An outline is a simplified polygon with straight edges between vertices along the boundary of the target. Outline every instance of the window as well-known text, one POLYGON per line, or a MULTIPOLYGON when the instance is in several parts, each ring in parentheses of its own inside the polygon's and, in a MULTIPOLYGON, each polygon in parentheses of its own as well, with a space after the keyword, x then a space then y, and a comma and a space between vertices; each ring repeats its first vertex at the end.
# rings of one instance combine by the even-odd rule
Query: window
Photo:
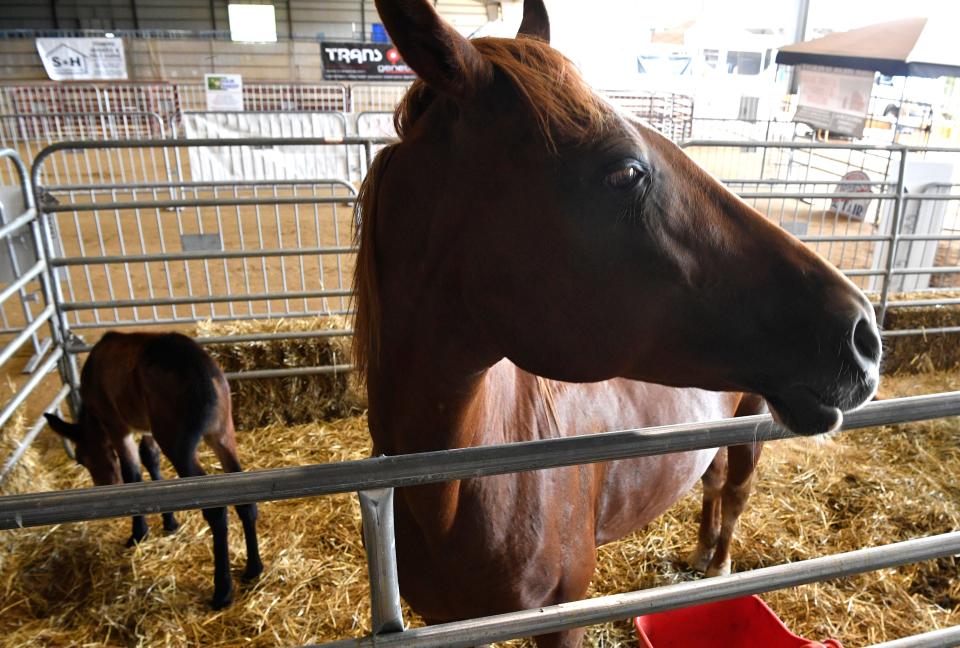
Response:
POLYGON ((231 39, 236 42, 247 42, 258 43, 277 42, 275 7, 271 4, 228 4, 228 11, 231 39))
POLYGON ((761 72, 762 56, 761 52, 741 51, 729 51, 727 54, 727 71, 729 74, 748 75, 756 75, 761 72))
POLYGON ((703 58, 706 65, 710 68, 714 70, 718 68, 719 60, 719 50, 715 49, 703 49, 703 58))

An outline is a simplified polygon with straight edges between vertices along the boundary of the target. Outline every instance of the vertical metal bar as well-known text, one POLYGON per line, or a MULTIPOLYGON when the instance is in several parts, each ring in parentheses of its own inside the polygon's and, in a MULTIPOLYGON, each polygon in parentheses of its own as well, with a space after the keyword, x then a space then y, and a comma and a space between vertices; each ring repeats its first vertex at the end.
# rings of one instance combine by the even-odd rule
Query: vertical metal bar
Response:
POLYGON ((129 0, 130 8, 132 16, 133 26, 134 30, 140 30, 139 14, 138 14, 136 0, 129 0))
POLYGON ((394 488, 384 488, 358 492, 361 507, 363 534, 366 551, 371 594, 372 630, 373 635, 396 632, 402 632, 404 628, 400 604, 400 598, 396 559, 393 508, 394 488))
POLYGON ((900 148, 900 162, 894 200, 894 212, 890 229, 887 261, 881 290, 880 309, 877 319, 879 327, 883 327, 888 306, 890 286, 892 281, 892 272, 895 260, 895 253, 900 233, 900 225, 905 203, 905 196, 904 181, 907 158, 907 148, 900 148))

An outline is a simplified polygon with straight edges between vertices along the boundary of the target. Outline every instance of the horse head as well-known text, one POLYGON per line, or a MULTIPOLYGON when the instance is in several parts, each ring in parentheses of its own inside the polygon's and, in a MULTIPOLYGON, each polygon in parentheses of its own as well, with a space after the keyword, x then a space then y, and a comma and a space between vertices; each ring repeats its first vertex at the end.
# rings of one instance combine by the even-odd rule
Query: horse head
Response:
POLYGON ((108 485, 121 483, 121 472, 118 457, 105 432, 102 431, 100 424, 82 408, 77 423, 70 423, 51 413, 44 414, 50 428, 60 436, 70 441, 74 446, 74 455, 78 464, 83 465, 89 473, 95 485, 108 485))
POLYGON ((364 220, 357 276, 359 360, 374 370, 382 359, 376 342, 384 323, 433 317, 431 326, 455 336, 488 366, 504 356, 526 371, 552 379, 581 382, 621 377, 670 385, 760 393, 783 424, 800 433, 815 434, 837 428, 845 411, 860 406, 876 392, 881 345, 873 310, 861 291, 832 266, 733 194, 658 132, 608 104, 581 79, 573 65, 549 45, 549 23, 542 2, 528 0, 517 39, 465 39, 440 18, 427 0, 377 0, 378 10, 401 55, 419 76, 395 115, 401 141, 379 156, 366 182, 361 207, 364 220))

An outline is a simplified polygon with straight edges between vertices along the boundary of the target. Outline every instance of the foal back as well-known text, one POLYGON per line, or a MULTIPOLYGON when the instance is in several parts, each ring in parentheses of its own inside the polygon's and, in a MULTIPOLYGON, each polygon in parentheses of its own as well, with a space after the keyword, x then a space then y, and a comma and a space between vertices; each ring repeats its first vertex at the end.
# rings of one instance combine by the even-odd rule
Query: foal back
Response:
POLYGON ((81 394, 84 405, 107 427, 112 440, 118 441, 131 430, 150 430, 163 452, 176 463, 188 449, 195 448, 201 437, 232 436, 233 428, 229 388, 221 370, 207 353, 188 337, 175 333, 143 333, 123 334, 108 332, 94 348, 84 366, 81 382, 81 394))

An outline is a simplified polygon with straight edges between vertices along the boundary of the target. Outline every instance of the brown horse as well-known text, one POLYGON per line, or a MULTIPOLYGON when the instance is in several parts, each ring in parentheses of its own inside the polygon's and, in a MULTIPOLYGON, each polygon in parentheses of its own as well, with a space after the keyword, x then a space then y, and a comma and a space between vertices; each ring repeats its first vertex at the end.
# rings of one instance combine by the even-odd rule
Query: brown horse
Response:
MULTIPOLYGON (((719 184, 661 135, 607 105, 583 82, 571 64, 548 45, 548 20, 541 2, 527 0, 519 38, 466 40, 440 19, 427 0, 376 0, 381 17, 404 59, 419 76, 395 114, 400 141, 378 155, 363 186, 358 207, 359 252, 356 276, 355 357, 367 380, 370 428, 376 453, 400 454, 712 419, 759 411, 765 400, 781 422, 799 433, 815 435, 838 427, 844 411, 860 406, 876 392, 880 343, 871 306, 859 290, 833 268, 719 184)), ((596 546, 642 528, 704 477, 704 514, 696 560, 718 573, 729 570, 729 538, 747 495, 759 446, 707 450, 401 489, 396 498, 396 537, 401 593, 430 624, 582 599, 594 571, 596 546)), ((536 638, 540 647, 579 645, 582 629, 536 638)))
MULTIPOLYGON (((150 430, 152 434, 141 437, 139 456, 154 481, 162 479, 159 468, 160 451, 170 459, 180 477, 204 475, 195 453, 201 438, 212 448, 227 473, 242 470, 237 454, 228 383, 216 362, 190 338, 176 333, 144 333, 122 334, 108 331, 92 349, 82 371, 80 391, 82 402, 77 423, 68 423, 51 414, 45 414, 52 429, 75 444, 77 461, 86 467, 96 486, 142 481, 137 448, 132 439, 132 430, 150 430)), ((231 604, 233 591, 228 554, 226 509, 222 507, 203 510, 213 536, 215 565, 213 607, 219 609, 231 604)), ((243 579, 252 581, 263 571, 256 533, 257 505, 247 504, 235 507, 243 525, 247 551, 247 564, 243 579)), ((143 516, 135 516, 128 547, 146 538, 148 528, 143 516)), ((164 514, 164 529, 172 532, 178 526, 172 514, 164 514)))

